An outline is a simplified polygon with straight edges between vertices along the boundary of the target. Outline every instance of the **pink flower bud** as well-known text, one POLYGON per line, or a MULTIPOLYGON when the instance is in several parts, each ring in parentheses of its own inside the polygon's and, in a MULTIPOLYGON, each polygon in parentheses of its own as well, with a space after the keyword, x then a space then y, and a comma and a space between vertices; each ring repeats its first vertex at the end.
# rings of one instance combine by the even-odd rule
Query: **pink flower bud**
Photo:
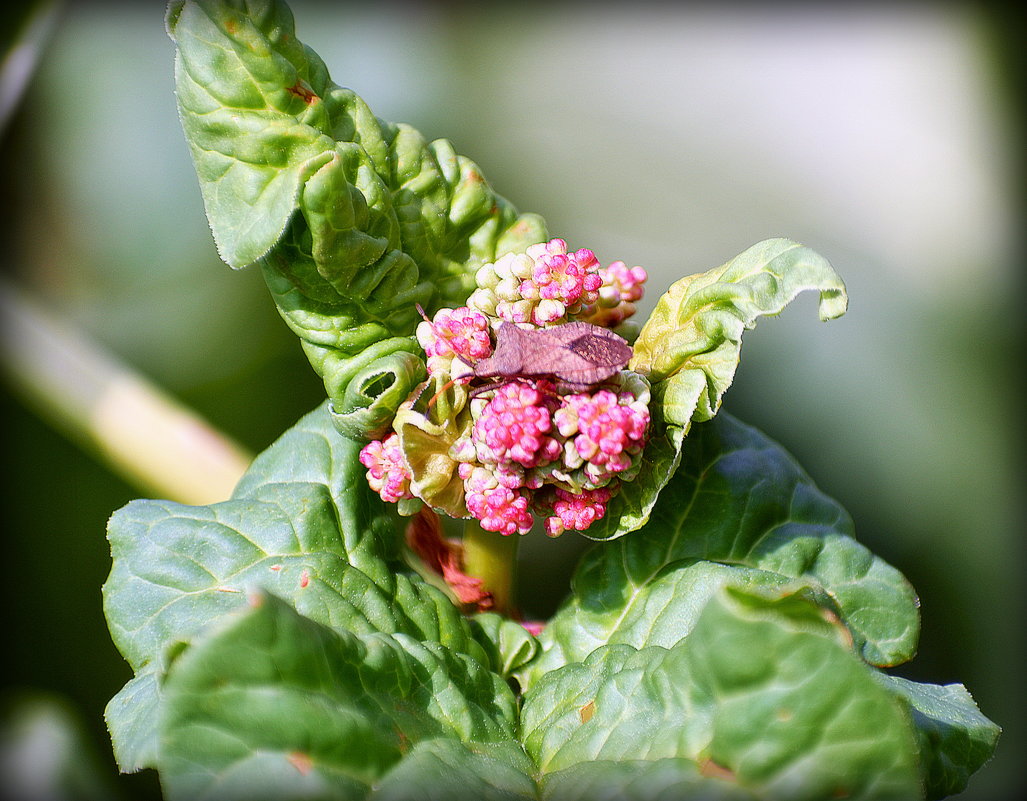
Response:
POLYGON ((360 451, 359 460, 368 469, 366 474, 367 480, 372 489, 377 492, 384 501, 394 503, 400 500, 413 498, 409 484, 411 475, 399 446, 398 437, 394 432, 383 441, 372 441, 360 451))
POLYGON ((513 381, 499 387, 480 413, 471 432, 479 458, 483 463, 497 465, 513 462, 525 468, 530 468, 553 461, 562 453, 562 445, 551 436, 553 401, 548 391, 547 382, 539 382, 537 387, 526 381, 513 381))
POLYGON ((552 508, 553 514, 545 520, 546 533, 551 537, 557 537, 567 530, 583 531, 605 515, 606 505, 613 494, 611 489, 605 487, 599 489, 587 490, 574 494, 558 488, 554 491, 556 496, 552 508))
POLYGON ((529 500, 525 490, 504 486, 494 472, 485 467, 460 466, 460 474, 464 479, 465 503, 472 516, 477 519, 484 530, 498 532, 505 535, 517 533, 524 534, 530 530, 533 524, 533 518, 529 508, 529 500))
POLYGON ((597 301, 584 307, 579 315, 581 319, 596 325, 613 328, 619 325, 634 314, 636 310, 635 303, 643 297, 647 272, 640 266, 628 268, 623 261, 617 261, 604 268, 600 267, 598 272, 602 279, 602 284, 597 294, 597 301))
POLYGON ((440 309, 436 314, 431 324, 423 323, 418 326, 417 333, 418 339, 428 358, 429 371, 441 361, 455 357, 469 365, 492 354, 491 330, 487 318, 480 312, 461 307, 456 309, 440 309))

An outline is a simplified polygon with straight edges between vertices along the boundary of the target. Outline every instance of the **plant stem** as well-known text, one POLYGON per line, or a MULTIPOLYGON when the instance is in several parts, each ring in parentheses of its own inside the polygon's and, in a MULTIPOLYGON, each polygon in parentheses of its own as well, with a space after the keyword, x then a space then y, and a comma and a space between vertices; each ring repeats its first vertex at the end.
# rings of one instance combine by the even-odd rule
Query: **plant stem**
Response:
POLYGON ((0 369, 26 403, 68 436, 104 460, 111 469, 144 492, 188 504, 211 503, 227 499, 252 457, 247 451, 95 343, 13 285, 0 281, 0 369))
POLYGON ((493 611, 508 615, 514 613, 514 574, 516 566, 516 554, 520 539, 518 535, 505 536, 495 532, 484 531, 474 519, 466 521, 463 538, 464 571, 469 575, 481 579, 486 590, 493 594, 493 611))

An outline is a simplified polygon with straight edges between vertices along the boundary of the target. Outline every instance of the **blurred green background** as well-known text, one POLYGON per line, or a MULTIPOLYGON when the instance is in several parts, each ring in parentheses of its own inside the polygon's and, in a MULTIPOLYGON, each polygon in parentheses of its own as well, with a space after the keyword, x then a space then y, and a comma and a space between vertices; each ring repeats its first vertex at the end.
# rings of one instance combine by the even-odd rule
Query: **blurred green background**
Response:
MULTIPOLYGON (((1023 714, 1022 299, 1022 57, 1013 18, 970 5, 520 5, 502 10, 457 3, 389 3, 370 8, 295 0, 298 35, 324 58, 336 82, 354 88, 381 118, 410 122, 429 137, 449 137, 519 209, 543 213, 553 233, 610 261, 644 265, 651 275, 643 316, 673 279, 718 265, 760 239, 782 235, 808 244, 831 260, 851 290, 850 313, 827 326, 816 321, 815 297, 802 297, 779 319, 762 321, 745 339, 741 369, 723 407, 786 445, 822 488, 852 512, 860 540, 907 574, 922 598, 923 632, 919 656, 898 672, 921 681, 966 683, 983 711, 1005 728, 996 758, 959 798, 996 800, 1022 788, 1023 714)), ((59 8, 30 82, 4 133, 0 163, 4 277, 254 452, 260 450, 324 396, 322 388, 278 316, 257 271, 232 272, 217 258, 174 107, 171 42, 163 31, 163 3, 71 3, 59 8)), ((108 639, 99 592, 110 566, 104 530, 109 513, 143 492, 120 478, 9 379, 3 389, 5 558, 2 597, 6 635, 0 743, 0 797, 27 798, 23 788, 50 787, 39 798, 156 798, 153 773, 116 777, 101 710, 131 673, 108 639)), ((533 537, 523 547, 527 580, 558 588, 585 541, 569 536, 555 542, 533 537)), ((17 43, 25 11, 8 9, 1 18, 4 46, 17 43)), ((533 591, 528 611, 545 615, 560 597, 533 591)))

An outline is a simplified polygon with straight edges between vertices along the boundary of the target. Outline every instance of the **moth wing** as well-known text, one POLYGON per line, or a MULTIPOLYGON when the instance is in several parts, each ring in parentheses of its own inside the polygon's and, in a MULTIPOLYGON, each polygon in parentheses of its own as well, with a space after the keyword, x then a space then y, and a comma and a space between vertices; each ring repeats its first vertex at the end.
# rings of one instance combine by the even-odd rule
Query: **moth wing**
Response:
POLYGON ((625 340, 608 330, 580 321, 531 332, 530 336, 522 336, 524 357, 523 364, 534 374, 548 374, 556 376, 566 384, 583 388, 609 378, 625 365, 631 356, 632 350, 625 340))
POLYGON ((577 372, 588 366, 583 363, 581 357, 568 348, 566 338, 559 331, 567 326, 559 326, 549 329, 538 329, 530 332, 520 331, 522 362, 526 375, 547 376, 545 375, 561 376, 569 371, 577 372))
POLYGON ((588 325, 588 330, 583 332, 568 344, 568 348, 597 367, 613 367, 619 369, 628 363, 633 353, 631 348, 625 340, 610 330, 596 326, 588 325))

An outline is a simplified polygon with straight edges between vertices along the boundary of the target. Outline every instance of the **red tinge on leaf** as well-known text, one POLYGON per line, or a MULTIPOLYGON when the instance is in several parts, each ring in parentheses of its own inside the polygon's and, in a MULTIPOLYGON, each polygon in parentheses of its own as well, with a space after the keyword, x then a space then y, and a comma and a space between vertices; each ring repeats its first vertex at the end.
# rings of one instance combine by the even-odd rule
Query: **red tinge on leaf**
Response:
POLYGON ((313 760, 308 754, 298 751, 294 751, 287 756, 287 760, 303 775, 307 775, 313 768, 313 760))
POLYGON ((428 567, 443 577, 446 583, 450 586, 461 603, 476 605, 480 611, 487 610, 493 606, 493 594, 485 589, 480 578, 469 576, 463 571, 462 558, 462 549, 460 545, 447 540, 442 535, 441 524, 438 515, 430 509, 422 508, 411 520, 406 532, 407 544, 424 562, 428 567))

